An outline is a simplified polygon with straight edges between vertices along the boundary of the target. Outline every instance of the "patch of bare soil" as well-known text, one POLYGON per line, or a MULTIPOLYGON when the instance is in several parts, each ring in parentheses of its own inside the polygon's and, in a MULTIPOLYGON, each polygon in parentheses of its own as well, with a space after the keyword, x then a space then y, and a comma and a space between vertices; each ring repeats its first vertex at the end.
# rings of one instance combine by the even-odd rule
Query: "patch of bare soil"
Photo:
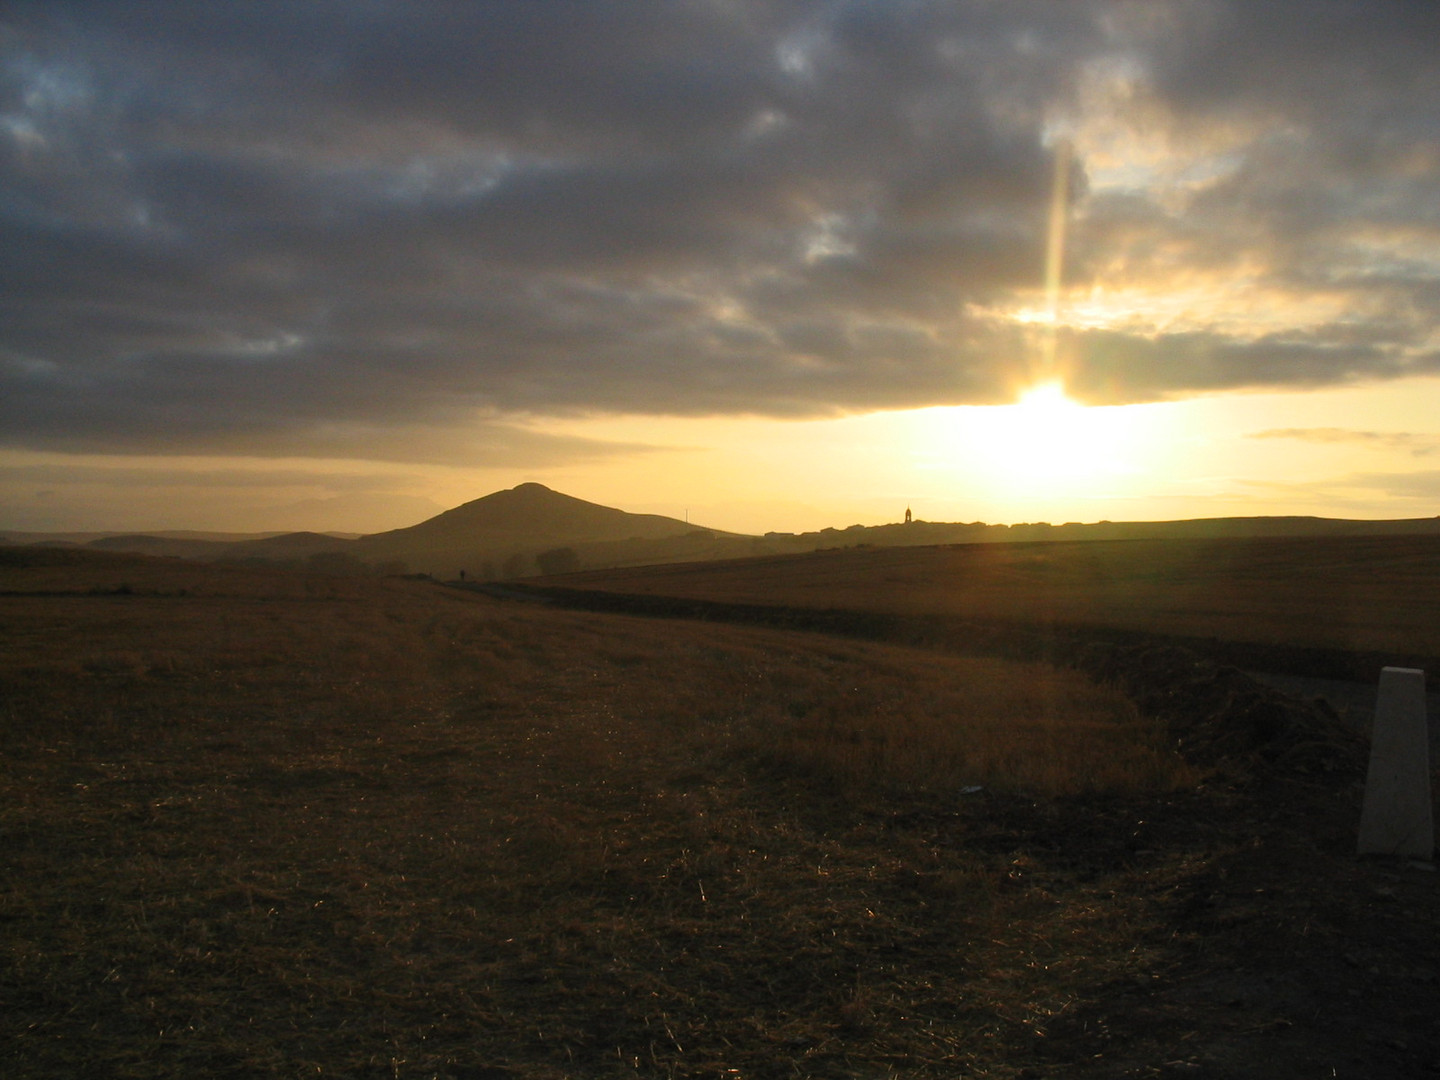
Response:
MULTIPOLYGON (((1430 1075, 1440 1067, 1434 1028, 1437 1000, 1435 873, 1396 864, 1355 860, 1345 814, 1334 811, 1348 800, 1287 785, 1260 801, 1218 789, 1142 805, 1068 803, 1042 807, 987 804, 988 829, 967 841, 1005 851, 1015 869, 1014 890, 1053 896, 1073 912, 1092 904, 1124 911, 1134 956, 1146 958, 1039 1024, 1022 1076, 1405 1077, 1430 1075)), ((945 827, 931 824, 938 843, 948 835, 945 827)))

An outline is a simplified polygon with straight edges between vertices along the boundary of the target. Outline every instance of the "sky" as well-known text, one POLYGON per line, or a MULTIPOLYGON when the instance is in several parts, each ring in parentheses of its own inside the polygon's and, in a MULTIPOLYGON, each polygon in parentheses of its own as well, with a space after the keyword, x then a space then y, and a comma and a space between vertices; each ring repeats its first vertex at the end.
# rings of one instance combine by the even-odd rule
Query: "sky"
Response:
POLYGON ((1365 518, 1435 516, 1440 502, 1440 3, 1256 0, 631 0, 95 2, 0 0, 0 528, 31 531, 176 529, 381 531, 529 480, 599 503, 750 533, 900 521, 1095 521, 1292 513, 1365 518))

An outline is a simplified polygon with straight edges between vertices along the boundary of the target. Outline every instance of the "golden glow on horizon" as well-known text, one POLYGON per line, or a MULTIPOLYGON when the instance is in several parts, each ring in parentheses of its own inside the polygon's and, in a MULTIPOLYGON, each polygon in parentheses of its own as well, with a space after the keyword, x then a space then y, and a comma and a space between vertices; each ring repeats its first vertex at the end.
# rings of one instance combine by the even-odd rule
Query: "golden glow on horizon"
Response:
POLYGON ((1370 518, 1431 516, 1440 511, 1440 378, 1430 376, 1360 387, 1288 393, 1225 394, 1176 402, 1112 406, 1077 406, 1057 386, 1003 406, 940 406, 807 420, 625 415, 531 419, 528 431, 610 442, 625 448, 612 454, 523 468, 507 463, 442 466, 315 459, 126 457, 0 450, 0 505, 12 509, 2 527, 43 531, 182 528, 233 530, 347 529, 362 532, 412 524, 438 511, 532 479, 577 497, 635 512, 664 514, 739 532, 794 531, 900 521, 907 504, 924 520, 987 522, 1133 520, 1275 514, 1370 518))
POLYGON ((584 498, 636 512, 684 515, 711 527, 756 533, 899 521, 907 504, 924 520, 988 522, 1134 520, 1277 514, 1372 518, 1434 515, 1440 506, 1420 489, 1440 458, 1440 433, 1433 419, 1440 407, 1440 377, 1427 377, 1361 387, 1285 393, 1220 394, 1183 401, 1087 407, 1066 400, 1058 388, 1036 394, 1038 401, 992 406, 939 406, 803 420, 621 416, 535 421, 537 431, 653 445, 654 450, 611 460, 525 473, 497 469, 492 479, 430 496, 447 504, 530 478, 584 498), (1265 430, 1330 428, 1419 433, 1414 440, 1255 438, 1265 430), (1412 488, 1391 488, 1387 476, 1413 477, 1412 488))

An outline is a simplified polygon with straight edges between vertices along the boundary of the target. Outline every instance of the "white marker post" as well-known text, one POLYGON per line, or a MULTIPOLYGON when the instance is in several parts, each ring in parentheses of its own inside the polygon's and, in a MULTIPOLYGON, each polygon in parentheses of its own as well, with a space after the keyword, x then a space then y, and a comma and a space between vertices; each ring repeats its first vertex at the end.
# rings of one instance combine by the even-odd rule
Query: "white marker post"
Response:
POLYGON ((1434 840, 1424 671, 1417 669, 1387 667, 1382 670, 1378 691, 1371 752, 1362 810, 1358 846, 1358 854, 1384 854, 1431 860, 1434 849, 1434 840))

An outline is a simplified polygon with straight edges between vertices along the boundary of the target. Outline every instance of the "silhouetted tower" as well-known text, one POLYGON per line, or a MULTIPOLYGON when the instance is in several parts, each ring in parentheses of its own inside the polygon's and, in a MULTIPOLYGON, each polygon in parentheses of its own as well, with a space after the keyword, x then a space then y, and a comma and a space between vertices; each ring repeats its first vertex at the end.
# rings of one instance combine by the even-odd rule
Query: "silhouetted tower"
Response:
POLYGON ((912 521, 912 514, 911 510, 908 506, 905 512, 905 516, 904 520, 906 524, 910 524, 912 521))

